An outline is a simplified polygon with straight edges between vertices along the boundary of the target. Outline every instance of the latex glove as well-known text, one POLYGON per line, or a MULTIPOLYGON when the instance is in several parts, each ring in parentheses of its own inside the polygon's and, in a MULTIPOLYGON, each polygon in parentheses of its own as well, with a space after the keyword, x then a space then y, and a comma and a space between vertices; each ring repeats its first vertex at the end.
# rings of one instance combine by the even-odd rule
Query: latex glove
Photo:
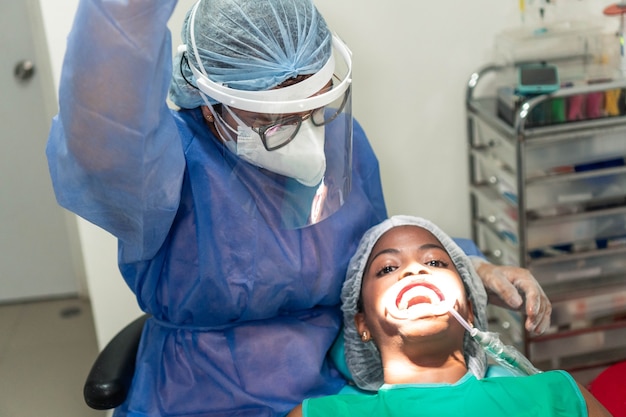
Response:
POLYGON ((471 257, 473 264, 487 291, 489 298, 489 302, 495 305, 516 310, 525 309, 526 318, 525 327, 532 335, 538 335, 543 333, 549 328, 552 309, 551 303, 541 287, 529 270, 519 267, 498 265, 492 264, 482 258, 476 257, 471 257))

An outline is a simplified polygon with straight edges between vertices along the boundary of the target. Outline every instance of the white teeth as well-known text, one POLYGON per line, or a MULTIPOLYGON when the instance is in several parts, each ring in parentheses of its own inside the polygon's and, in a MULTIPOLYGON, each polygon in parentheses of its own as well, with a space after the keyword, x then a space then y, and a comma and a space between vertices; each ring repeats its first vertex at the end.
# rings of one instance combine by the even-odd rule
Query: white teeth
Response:
MULTIPOLYGON (((398 310, 405 310, 409 308, 409 303, 414 299, 418 297, 425 297, 428 301, 427 303, 436 304, 440 302, 438 295, 432 290, 426 287, 422 286, 415 286, 404 293, 398 305, 398 310)), ((426 303, 426 301, 421 302, 426 303)))

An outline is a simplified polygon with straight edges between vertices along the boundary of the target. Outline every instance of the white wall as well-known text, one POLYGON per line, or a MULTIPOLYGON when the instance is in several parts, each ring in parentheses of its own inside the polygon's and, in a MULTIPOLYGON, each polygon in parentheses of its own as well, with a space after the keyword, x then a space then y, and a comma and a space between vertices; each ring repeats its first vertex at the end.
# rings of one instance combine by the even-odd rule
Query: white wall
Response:
MULTIPOLYGON (((518 0, 479 0, 451 2, 416 0, 314 0, 330 25, 348 44, 353 51, 354 69, 354 113, 367 132, 380 160, 385 194, 390 214, 414 214, 430 218, 452 234, 461 237, 469 237, 470 231, 464 102, 465 87, 469 74, 491 60, 491 50, 495 34, 504 29, 519 26, 518 0)), ((101 346, 125 324, 139 313, 133 298, 117 272, 115 239, 83 221, 79 222, 98 339, 101 346)), ((48 36, 54 76, 58 83, 65 41, 78 0, 46 0, 40 2, 48 36)), ((603 8, 615 1, 603 0, 560 0, 561 13, 576 18, 601 17, 603 8)), ((171 26, 174 36, 178 36, 181 18, 194 1, 186 0, 179 4, 171 26)), ((607 26, 617 28, 617 21, 607 17, 607 26)))
MULTIPOLYGON (((382 176, 389 214, 413 214, 429 218, 455 236, 469 237, 470 229, 464 98, 466 84, 471 73, 490 61, 495 33, 522 25, 516 0, 429 1, 421 0, 314 0, 327 20, 352 49, 354 58, 354 113, 367 132, 382 165, 382 176)), ((602 15, 602 9, 613 1, 560 0, 561 10, 577 18, 602 15)), ((528 25, 534 16, 528 15, 526 21, 528 25)), ((609 20, 609 24, 617 26, 617 21, 609 20)))

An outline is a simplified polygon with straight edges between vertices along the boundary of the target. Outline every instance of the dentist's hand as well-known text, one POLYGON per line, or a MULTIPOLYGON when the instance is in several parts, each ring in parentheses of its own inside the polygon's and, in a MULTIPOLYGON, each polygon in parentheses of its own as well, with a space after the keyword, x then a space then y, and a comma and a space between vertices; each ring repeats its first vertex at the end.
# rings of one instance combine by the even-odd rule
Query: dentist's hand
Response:
POLYGON ((527 317, 525 324, 526 329, 533 335, 538 335, 543 333, 549 328, 552 309, 551 303, 541 287, 529 270, 520 267, 496 265, 490 263, 482 258, 472 257, 473 264, 487 291, 490 303, 503 307, 518 310, 525 306, 525 313, 527 317))

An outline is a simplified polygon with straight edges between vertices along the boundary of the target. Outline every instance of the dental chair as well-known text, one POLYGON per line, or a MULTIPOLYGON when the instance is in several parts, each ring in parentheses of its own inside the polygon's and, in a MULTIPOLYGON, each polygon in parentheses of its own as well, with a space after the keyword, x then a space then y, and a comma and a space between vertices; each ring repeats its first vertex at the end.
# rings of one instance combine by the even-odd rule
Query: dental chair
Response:
POLYGON ((134 374, 136 357, 143 326, 149 315, 143 315, 129 324, 116 335, 99 354, 91 369, 85 382, 83 391, 84 399, 88 406, 94 409, 101 410, 114 409, 125 401, 134 374))

